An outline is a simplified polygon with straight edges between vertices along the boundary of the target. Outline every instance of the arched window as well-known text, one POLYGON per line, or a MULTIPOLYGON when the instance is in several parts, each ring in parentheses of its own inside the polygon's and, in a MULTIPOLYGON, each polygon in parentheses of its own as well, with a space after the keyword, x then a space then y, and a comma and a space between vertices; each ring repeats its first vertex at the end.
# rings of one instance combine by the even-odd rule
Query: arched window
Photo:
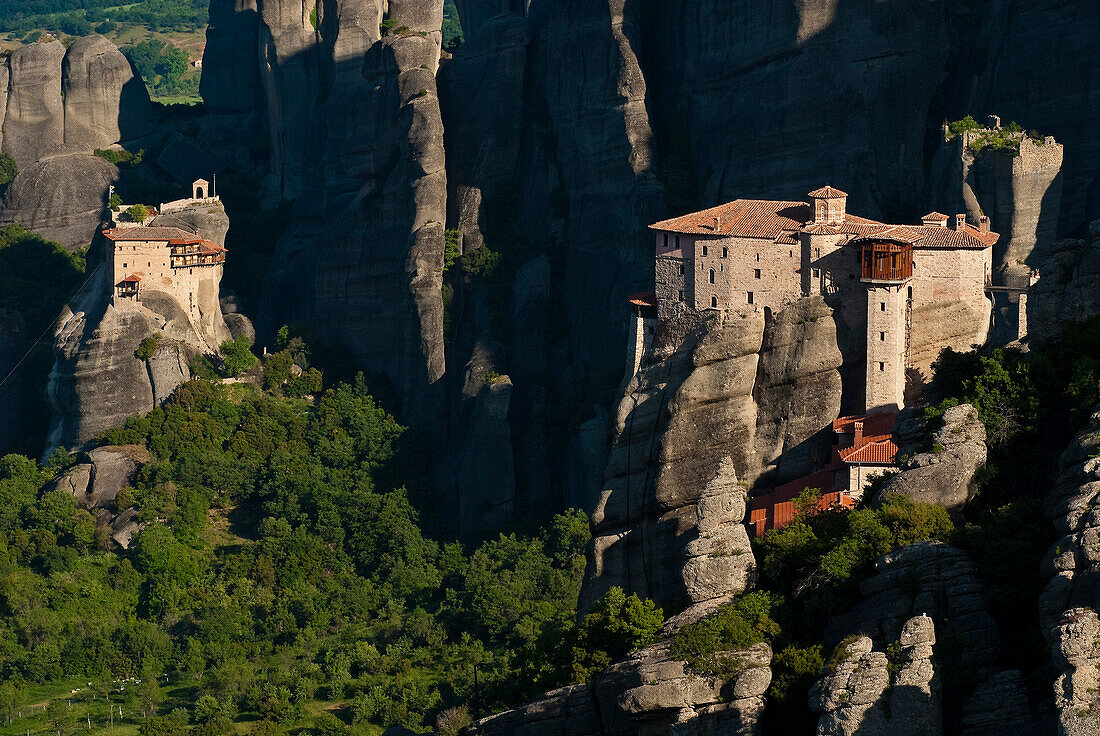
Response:
POLYGON ((727 247, 723 247, 722 252, 722 257, 727 259, 728 255, 728 249, 727 247))
POLYGON ((704 256, 704 257, 708 255, 708 248, 705 244, 702 247, 702 256, 704 256))
POLYGON ((714 269, 710 269, 709 272, 709 282, 712 284, 716 283, 715 282, 715 273, 714 269))
POLYGON ((716 309, 718 305, 716 296, 712 296, 711 301, 711 307, 716 309))

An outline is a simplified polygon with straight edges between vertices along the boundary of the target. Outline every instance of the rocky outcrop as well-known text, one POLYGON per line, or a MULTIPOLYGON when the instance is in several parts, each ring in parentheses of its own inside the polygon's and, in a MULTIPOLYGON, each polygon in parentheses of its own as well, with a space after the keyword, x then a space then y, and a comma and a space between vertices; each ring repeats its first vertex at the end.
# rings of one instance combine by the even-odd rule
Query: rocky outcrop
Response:
POLYGON ((64 144, 86 150, 105 148, 116 143, 135 139, 148 134, 152 126, 151 104, 144 82, 114 43, 101 36, 89 36, 75 40, 67 49, 62 64, 62 84, 64 123, 64 144))
POLYGON ((1057 239, 1057 224, 1061 207, 1063 147, 1051 137, 1035 139, 1023 133, 1011 133, 1001 128, 999 119, 992 115, 988 128, 963 133, 945 140, 933 161, 924 205, 932 211, 941 203, 952 203, 965 208, 968 222, 979 226, 981 216, 988 215, 992 230, 1001 235, 994 249, 994 272, 1026 272, 1037 264, 1057 239), (982 142, 991 135, 1014 142, 1010 148, 992 148, 982 142))
POLYGON ((1029 289, 1027 306, 1029 338, 1036 343, 1049 343, 1058 340, 1065 323, 1083 320, 1100 313, 1100 294, 1095 286, 1100 280, 1100 219, 1090 223, 1087 239, 1066 239, 1058 242, 1049 257, 1039 264, 1040 279, 1029 289))
POLYGON ((150 457, 144 446, 107 446, 91 450, 87 455, 87 462, 78 463, 52 482, 48 490, 64 490, 72 494, 80 507, 88 509, 99 509, 111 506, 122 489, 131 486, 141 466, 149 461, 150 457))
POLYGON ((942 715, 939 697, 939 683, 932 660, 936 636, 932 619, 922 615, 906 620, 899 635, 895 660, 891 662, 883 651, 874 651, 872 639, 862 636, 842 646, 836 671, 823 679, 810 694, 811 708, 823 712, 816 732, 820 736, 928 736, 942 732, 942 715))
MULTIPOLYGON (((739 674, 732 681, 696 673, 684 662, 672 658, 668 639, 634 653, 594 677, 590 682, 553 691, 525 706, 480 720, 465 731, 471 736, 511 736, 520 732, 537 736, 633 736, 640 733, 697 736, 720 734, 747 736, 758 734, 765 693, 771 681, 771 650, 765 643, 731 654, 742 662, 739 674)), ((696 614, 690 609, 666 626, 665 637, 670 636, 680 621, 696 614)))
POLYGON ((947 409, 942 418, 944 424, 932 434, 932 450, 916 454, 902 465, 902 469, 887 480, 875 500, 879 505, 888 495, 897 494, 918 502, 931 503, 955 510, 961 508, 973 498, 976 489, 973 480, 975 472, 984 465, 987 457, 986 432, 975 408, 967 403, 947 409))
POLYGON ((221 313, 217 289, 197 289, 194 312, 173 294, 147 286, 137 299, 112 299, 113 287, 102 261, 107 243, 100 238, 93 244, 89 278, 60 314, 54 332, 55 361, 47 390, 53 411, 47 450, 57 446, 83 448, 102 432, 122 425, 128 416, 145 413, 164 402, 179 384, 190 378, 189 362, 196 354, 212 352, 231 335, 221 313), (158 337, 157 349, 146 361, 137 357, 138 348, 146 337, 158 337))
POLYGON ((61 78, 65 47, 58 41, 20 46, 6 61, 11 69, 6 113, 2 121, 4 131, 3 152, 13 157, 21 168, 29 166, 44 155, 60 147, 64 141, 64 114, 61 78))
POLYGON ((764 312, 728 313, 716 318, 682 342, 678 336, 664 342, 665 357, 649 365, 630 380, 617 411, 616 433, 601 495, 592 513, 593 540, 581 606, 592 602, 613 585, 671 607, 684 600, 697 602, 739 594, 752 581, 754 565, 745 530, 739 524, 745 513, 745 490, 767 470, 770 479, 795 477, 805 472, 822 429, 839 414, 841 394, 839 370, 842 361, 831 311, 819 296, 800 301, 780 313, 766 326, 764 312))
POLYGON ((0 223, 15 222, 72 250, 88 246, 99 223, 110 186, 118 182, 118 172, 113 165, 91 156, 92 151, 150 134, 154 124, 149 98, 143 81, 116 46, 100 35, 76 39, 67 49, 58 41, 25 45, 0 62, 0 83, 4 83, 0 103, 0 150, 16 159, 20 171, 0 200, 0 223))
POLYGON ((89 245, 103 218, 107 192, 110 186, 118 181, 119 173, 116 167, 101 158, 89 155, 67 155, 54 157, 25 166, 0 198, 0 222, 14 222, 70 250, 75 250, 89 245))
POLYGON ((1060 460, 1060 472, 1054 487, 1043 502, 1060 537, 1043 559, 1043 573, 1050 579, 1039 601, 1041 625, 1051 647, 1054 665, 1058 673, 1054 686, 1054 696, 1061 732, 1071 736, 1095 733, 1100 726, 1100 625, 1096 612, 1100 606, 1100 516, 1095 508, 1100 491, 1100 414, 1098 410, 1071 443, 1060 460))
POLYGON ((964 551, 936 542, 923 542, 888 554, 875 561, 876 575, 861 583, 860 592, 863 597, 849 612, 831 619, 824 634, 826 642, 837 642, 854 633, 862 633, 881 643, 896 641, 900 636, 905 622, 917 615, 926 615, 939 623, 941 639, 967 643, 951 654, 961 666, 972 668, 991 665, 995 660, 999 644, 998 628, 986 608, 976 567, 964 551))

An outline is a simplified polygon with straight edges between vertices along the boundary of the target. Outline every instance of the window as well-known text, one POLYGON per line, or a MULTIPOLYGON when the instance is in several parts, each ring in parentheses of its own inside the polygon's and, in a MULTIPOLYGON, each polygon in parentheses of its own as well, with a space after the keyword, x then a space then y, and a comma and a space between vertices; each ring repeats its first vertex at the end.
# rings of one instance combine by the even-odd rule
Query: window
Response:
POLYGON ((880 371, 884 371, 885 369, 885 363, 883 362, 879 362, 878 366, 880 371))
POLYGON ((716 296, 712 296, 711 299, 711 307, 716 309, 718 305, 716 296))
POLYGON ((758 253, 756 253, 756 262, 759 262, 760 260, 760 254, 758 253))
POLYGON ((669 237, 668 233, 665 233, 663 237, 663 244, 666 249, 669 247, 669 237))
POLYGON ((685 271, 684 265, 680 264, 678 267, 678 273, 679 275, 683 275, 685 271))
POLYGON ((885 312, 886 310, 886 303, 881 301, 880 306, 880 311, 885 312))
POLYGON ((761 269, 754 269, 754 278, 757 279, 761 279, 761 269))
POLYGON ((705 244, 702 247, 702 256, 704 256, 704 257, 708 255, 708 248, 705 244))
POLYGON ((793 258, 793 249, 789 251, 789 257, 793 258))
POLYGON ((820 258, 821 256, 821 252, 819 247, 815 249, 815 258, 820 258))
POLYGON ((684 297, 684 292, 685 291, 681 290, 678 293, 678 297, 680 301, 683 301, 684 297))
POLYGON ((680 249, 680 236, 676 234, 675 239, 675 245, 676 249, 680 249))
POLYGON ((884 342, 885 340, 885 332, 880 332, 880 341, 884 342))
POLYGON ((709 272, 709 283, 714 284, 715 282, 715 273, 714 269, 710 269, 709 272))
POLYGON ((150 267, 151 269, 151 262, 147 262, 147 267, 150 267))
POLYGON ((816 268, 812 268, 812 277, 815 278, 819 278, 820 276, 820 269, 816 268))
POLYGON ((747 292, 747 303, 749 304, 753 304, 754 302, 754 296, 753 292, 749 291, 751 292, 747 292))
POLYGON ((722 252, 722 258, 727 258, 728 256, 728 249, 727 247, 723 247, 722 252))

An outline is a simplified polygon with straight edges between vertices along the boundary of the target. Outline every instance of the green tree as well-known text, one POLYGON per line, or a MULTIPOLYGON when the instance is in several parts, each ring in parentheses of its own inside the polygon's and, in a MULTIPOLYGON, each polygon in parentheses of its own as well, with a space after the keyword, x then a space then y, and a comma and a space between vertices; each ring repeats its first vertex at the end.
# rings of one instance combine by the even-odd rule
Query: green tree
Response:
POLYGON ((142 223, 149 217, 149 210, 144 204, 134 204, 126 210, 126 214, 132 222, 138 223, 142 223))
POLYGON ((12 181, 18 175, 18 167, 14 159, 6 153, 0 154, 0 188, 12 181))
POLYGON ((642 601, 635 593, 628 597, 619 587, 612 587, 592 608, 579 625, 573 650, 573 676, 578 681, 584 681, 631 651, 656 642, 664 621, 663 611, 650 600, 642 601))
POLYGON ((225 373, 231 377, 239 376, 251 369, 257 364, 258 360, 251 351, 252 341, 245 335, 240 335, 232 340, 223 342, 220 348, 225 365, 225 373))
POLYGON ((188 72, 190 65, 189 58, 186 52, 174 46, 168 45, 162 52, 156 62, 156 71, 170 82, 179 80, 188 72))

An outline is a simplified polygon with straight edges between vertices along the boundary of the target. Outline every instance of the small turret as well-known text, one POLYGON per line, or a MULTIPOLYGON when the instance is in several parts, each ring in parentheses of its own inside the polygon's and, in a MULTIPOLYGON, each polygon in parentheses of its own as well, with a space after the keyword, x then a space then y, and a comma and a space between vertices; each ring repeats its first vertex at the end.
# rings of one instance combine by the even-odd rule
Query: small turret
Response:
POLYGON ((837 224, 843 222, 846 216, 846 193, 827 185, 808 193, 813 216, 812 224, 837 224))

